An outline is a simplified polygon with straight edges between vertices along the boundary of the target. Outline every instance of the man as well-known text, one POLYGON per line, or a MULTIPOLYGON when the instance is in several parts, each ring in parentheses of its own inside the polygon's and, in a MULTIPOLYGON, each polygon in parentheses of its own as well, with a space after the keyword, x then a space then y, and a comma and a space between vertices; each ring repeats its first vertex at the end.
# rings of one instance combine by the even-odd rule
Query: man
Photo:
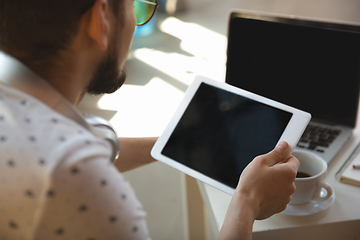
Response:
MULTIPOLYGON (((150 150, 156 139, 152 138, 136 139, 119 139, 121 150, 115 166, 109 163, 112 147, 104 140, 99 138, 72 120, 48 107, 45 103, 19 90, 0 82, 0 239, 84 239, 149 239, 144 213, 130 186, 118 171, 125 171, 154 161, 150 156, 150 150)), ((141 21, 134 16, 134 0, 51 0, 0 0, 0 47, 3 57, 12 63, 10 68, 0 66, 1 76, 16 76, 29 79, 28 87, 33 87, 30 78, 45 81, 60 95, 75 107, 87 92, 94 94, 115 92, 123 83, 126 78, 123 69, 131 44, 135 25, 141 21), (30 70, 25 73, 16 70, 24 68, 23 64, 30 70)), ((244 170, 231 203, 218 239, 251 239, 252 226, 255 219, 264 219, 285 209, 295 188, 293 183, 299 164, 297 160, 290 155, 290 147, 284 142, 270 153, 258 157, 244 170)), ((144 23, 151 16, 146 16, 144 23)))

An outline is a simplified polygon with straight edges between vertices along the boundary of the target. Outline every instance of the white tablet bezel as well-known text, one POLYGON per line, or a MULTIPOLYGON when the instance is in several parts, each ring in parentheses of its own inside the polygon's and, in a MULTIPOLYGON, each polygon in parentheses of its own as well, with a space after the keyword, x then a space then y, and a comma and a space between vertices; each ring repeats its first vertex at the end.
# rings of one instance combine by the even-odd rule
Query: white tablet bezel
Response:
POLYGON ((151 153, 152 157, 180 171, 208 184, 233 196, 235 189, 230 187, 211 178, 166 156, 161 153, 175 128, 180 120, 201 83, 205 83, 218 88, 237 94, 256 101, 282 110, 291 113, 292 116, 277 144, 278 144, 282 141, 286 141, 293 150, 298 142, 306 127, 311 119, 311 115, 308 113, 280 103, 266 98, 235 87, 223 82, 216 81, 202 76, 197 76, 185 92, 184 97, 175 113, 161 136, 160 136, 152 149, 151 153))

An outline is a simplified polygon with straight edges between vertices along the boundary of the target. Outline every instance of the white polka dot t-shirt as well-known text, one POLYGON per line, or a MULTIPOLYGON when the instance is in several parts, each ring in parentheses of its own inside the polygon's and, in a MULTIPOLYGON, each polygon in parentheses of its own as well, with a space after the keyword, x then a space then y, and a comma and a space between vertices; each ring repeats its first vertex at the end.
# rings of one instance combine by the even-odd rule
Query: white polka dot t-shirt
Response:
POLYGON ((109 159, 111 152, 110 145, 104 140, 98 138, 73 121, 59 114, 37 100, 23 93, 0 84, 0 240, 76 240, 149 239, 144 212, 129 184, 111 163, 109 159))

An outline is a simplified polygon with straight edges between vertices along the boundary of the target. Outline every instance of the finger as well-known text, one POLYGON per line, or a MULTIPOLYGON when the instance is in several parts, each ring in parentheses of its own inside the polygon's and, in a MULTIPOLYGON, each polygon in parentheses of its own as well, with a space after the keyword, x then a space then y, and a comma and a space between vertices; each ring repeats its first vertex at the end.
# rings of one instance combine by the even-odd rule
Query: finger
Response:
POLYGON ((284 141, 283 141, 273 150, 267 154, 265 155, 267 156, 266 160, 268 165, 271 166, 282 162, 286 162, 288 158, 291 153, 291 149, 288 143, 284 141))
POLYGON ((291 168, 296 172, 297 172, 300 166, 300 162, 299 161, 296 157, 292 156, 291 156, 287 159, 287 163, 286 161, 285 165, 291 168))
POLYGON ((294 156, 290 156, 286 162, 275 166, 273 167, 279 170, 279 174, 281 173, 284 178, 287 179, 292 182, 295 180, 298 169, 299 169, 300 163, 294 156))

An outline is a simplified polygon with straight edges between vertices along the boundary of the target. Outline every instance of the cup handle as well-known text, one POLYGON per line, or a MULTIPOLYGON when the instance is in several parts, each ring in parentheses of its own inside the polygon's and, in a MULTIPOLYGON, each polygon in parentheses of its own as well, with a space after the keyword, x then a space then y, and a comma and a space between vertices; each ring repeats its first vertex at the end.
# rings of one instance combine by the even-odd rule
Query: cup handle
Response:
POLYGON ((333 195, 333 191, 332 187, 328 184, 324 182, 320 182, 317 189, 315 196, 314 196, 313 200, 318 201, 324 201, 328 199, 333 195), (323 187, 327 192, 327 195, 323 197, 321 197, 321 191, 323 187))

